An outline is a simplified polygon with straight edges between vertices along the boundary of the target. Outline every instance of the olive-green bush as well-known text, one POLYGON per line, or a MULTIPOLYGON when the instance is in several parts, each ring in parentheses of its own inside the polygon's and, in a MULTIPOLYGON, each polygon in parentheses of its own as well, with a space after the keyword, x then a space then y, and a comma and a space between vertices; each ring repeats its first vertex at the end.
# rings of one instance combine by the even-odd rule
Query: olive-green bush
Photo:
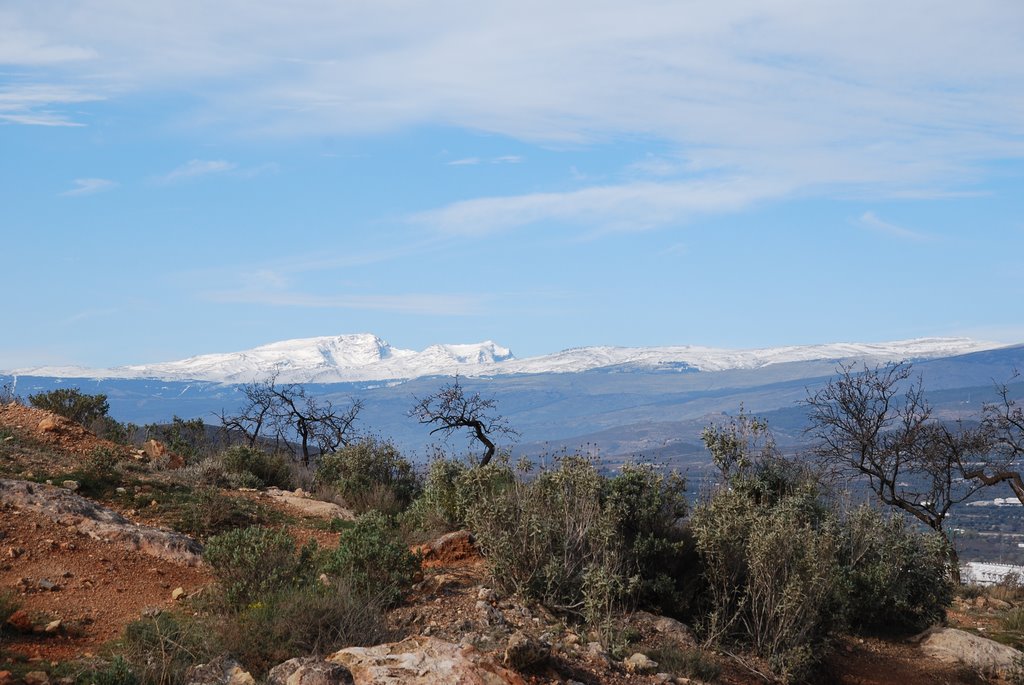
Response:
POLYGON ((324 655, 345 647, 374 645, 387 640, 387 630, 384 613, 379 604, 340 579, 328 585, 319 582, 287 587, 269 595, 223 620, 218 629, 222 650, 233 655, 255 676, 261 677, 274 666, 297 656, 324 655))
POLYGON ((419 480, 411 463, 403 457, 393 443, 367 437, 333 452, 322 455, 316 474, 315 482, 318 487, 334 489, 347 505, 360 514, 375 509, 388 514, 394 514, 408 507, 420 490, 419 480))
POLYGON ((108 663, 90 668, 78 674, 74 681, 75 685, 144 685, 132 668, 131 664, 123 656, 118 655, 108 663))
POLYGON ((255 448, 243 446, 234 446, 223 451, 217 457, 227 473, 242 476, 250 475, 257 483, 256 487, 276 487, 287 489, 292 488, 293 476, 289 462, 283 455, 270 453, 255 448))
POLYGON ((107 415, 110 407, 105 394, 89 395, 76 388, 60 388, 49 391, 29 395, 28 400, 33 407, 53 412, 70 420, 86 426, 98 419, 107 415))
MULTIPOLYGON (((152 617, 143 618, 128 624, 116 649, 130 667, 127 682, 135 681, 143 685, 185 685, 187 669, 213 656, 217 647, 216 637, 203 620, 182 614, 162 612, 152 617)), ((116 664, 115 672, 106 674, 112 677, 124 673, 126 664, 116 664)))
POLYGON ((245 498, 228 495, 213 487, 202 487, 183 495, 173 504, 177 509, 172 519, 174 530, 202 539, 238 529, 269 523, 280 515, 274 510, 260 503, 245 498))
POLYGON ((378 511, 370 511, 357 518, 353 527, 341 534, 337 548, 325 553, 324 568, 327 573, 347 583, 355 592, 374 599, 384 606, 389 606, 399 602, 411 586, 415 575, 420 569, 420 558, 409 551, 399 537, 392 521, 378 511))
POLYGON ((944 540, 910 525, 902 518, 884 516, 870 507, 859 507, 843 517, 832 491, 810 466, 780 456, 766 423, 741 412, 727 426, 710 426, 702 435, 723 480, 697 507, 690 521, 703 568, 704 605, 698 609, 697 624, 707 642, 740 646, 767 660, 780 679, 797 682, 811 675, 827 654, 836 633, 851 627, 857 630, 918 630, 941 619, 952 598, 944 540))
POLYGON ((846 615, 851 628, 863 631, 893 631, 918 632, 944 619, 945 609, 952 603, 953 589, 947 567, 946 543, 942 536, 910 525, 904 517, 886 515, 867 505, 855 509, 845 521, 845 535, 847 543, 845 564, 846 580, 846 615))
POLYGON ((494 469, 506 469, 473 479, 470 472, 459 475, 460 488, 480 495, 455 501, 465 501, 465 515, 500 587, 577 616, 598 628, 606 626, 611 616, 627 606, 678 609, 678 583, 686 574, 672 574, 685 551, 680 520, 685 510, 682 479, 660 473, 651 467, 627 466, 613 479, 602 475, 593 460, 577 456, 565 456, 534 474, 524 469, 517 478, 501 464, 494 469))
POLYGON ((271 594, 312 581, 316 576, 317 549, 314 544, 297 549, 295 540, 286 532, 255 526, 237 529, 212 537, 207 543, 204 552, 204 559, 210 566, 227 606, 236 609, 261 601, 271 594))
POLYGON ((491 501, 514 484, 516 479, 514 471, 509 467, 507 455, 500 455, 484 467, 470 465, 464 461, 441 456, 432 460, 427 470, 420 495, 400 517, 403 526, 430 536, 468 527, 469 511, 481 502, 491 501))
POLYGON ((738 644, 767 660, 777 675, 787 681, 800 681, 809 675, 827 652, 831 630, 842 625, 841 596, 837 591, 843 578, 843 539, 840 521, 828 507, 818 484, 799 469, 773 461, 757 463, 732 474, 727 483, 696 508, 691 522, 704 569, 707 602, 699 625, 706 639, 716 644, 738 644))

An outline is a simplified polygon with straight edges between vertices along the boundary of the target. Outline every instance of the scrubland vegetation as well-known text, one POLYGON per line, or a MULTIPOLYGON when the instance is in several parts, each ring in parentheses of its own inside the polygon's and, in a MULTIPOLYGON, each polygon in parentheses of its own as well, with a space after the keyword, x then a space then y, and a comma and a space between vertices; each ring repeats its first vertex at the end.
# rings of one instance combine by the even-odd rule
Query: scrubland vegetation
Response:
MULTIPOLYGON (((213 447, 203 426, 179 419, 165 427, 120 427, 106 416, 106 398, 61 391, 29 398, 31 402, 129 441, 158 434, 187 463, 145 496, 171 513, 174 526, 205 541, 205 558, 217 583, 179 612, 166 612, 131 623, 104 666, 78 675, 78 683, 177 684, 189 666, 227 651, 258 676, 289 657, 381 642, 389 637, 385 612, 401 604, 420 575, 420 557, 409 547, 448 531, 471 530, 498 590, 545 607, 573 629, 595 636, 615 659, 630 654, 630 615, 641 609, 692 625, 701 647, 659 652, 657 661, 697 677, 713 679, 719 652, 786 682, 812 681, 842 634, 914 633, 942 620, 955 595, 953 557, 942 527, 921 525, 921 516, 904 517, 912 493, 883 490, 881 501, 894 507, 852 506, 840 480, 819 461, 786 457, 776 449, 766 424, 741 412, 729 424, 708 426, 703 439, 720 474, 717 484, 692 499, 682 475, 640 462, 606 473, 599 459, 571 454, 514 463, 500 448, 486 464, 441 453, 420 470, 386 440, 355 436, 349 419, 344 437, 322 452, 280 447, 287 436, 280 421, 274 439, 265 439, 264 417, 250 413, 224 426, 247 427, 213 447), (359 514, 353 523, 339 522, 336 548, 298 543, 269 512, 248 500, 224 496, 219 488, 288 488, 301 484, 359 514)), ((96 453, 79 475, 84 493, 107 496, 134 476, 128 465, 112 453, 96 453)), ((893 450, 910 470, 923 463, 910 444, 888 444, 898 432, 883 414, 860 446, 893 450)), ((1007 616, 1004 630, 1022 632, 1020 610, 1007 616)), ((0 623, 14 608, 13 598, 0 595, 0 623)), ((1011 421, 1019 410, 1009 401, 1000 415, 1011 421)), ((419 401, 419 420, 429 419, 430 401, 419 401)), ((831 444, 834 455, 847 455, 850 442, 831 444)), ((478 429, 472 422, 447 422, 444 427, 478 429)), ((811 398, 821 412, 829 397, 811 398)), ((928 513, 930 504, 918 498, 914 505, 928 513)), ((947 473, 957 466, 946 453, 947 473)))

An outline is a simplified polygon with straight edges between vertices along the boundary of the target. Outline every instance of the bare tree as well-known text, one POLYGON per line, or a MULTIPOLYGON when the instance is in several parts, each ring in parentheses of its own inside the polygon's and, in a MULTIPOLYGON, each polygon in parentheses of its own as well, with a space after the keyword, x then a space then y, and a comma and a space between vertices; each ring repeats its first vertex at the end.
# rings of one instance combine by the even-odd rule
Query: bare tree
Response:
POLYGON ((263 381, 256 381, 242 386, 242 391, 245 397, 245 403, 241 408, 239 413, 229 416, 223 408, 218 416, 227 439, 230 443, 231 433, 240 433, 244 435, 249 447, 255 447, 264 428, 270 427, 273 422, 276 402, 273 391, 276 386, 276 371, 271 377, 263 381))
POLYGON ((310 415, 313 419, 314 426, 313 437, 321 454, 334 452, 351 444, 355 433, 354 424, 363 407, 363 400, 354 398, 346 409, 336 407, 328 400, 323 400, 319 402, 307 402, 307 407, 312 407, 310 415))
POLYGON ((279 447, 283 444, 308 467, 313 455, 336 451, 340 447, 349 444, 354 433, 354 424, 363 406, 362 400, 353 400, 347 409, 336 407, 329 401, 310 396, 302 384, 278 385, 276 374, 265 380, 253 382, 242 387, 247 400, 239 415, 227 416, 223 410, 220 414, 222 425, 226 431, 241 431, 246 437, 250 446, 255 446, 260 437, 270 431, 279 447))
POLYGON ((408 414, 422 424, 435 426, 429 434, 441 433, 446 437, 461 429, 470 429, 471 438, 479 442, 486 450, 478 465, 485 466, 495 454, 497 448, 491 436, 501 435, 514 439, 518 437, 519 433, 510 427, 506 418, 496 413, 496 401, 492 398, 484 398, 478 393, 468 394, 460 383, 457 375, 453 382, 446 384, 438 391, 421 399, 416 397, 416 404, 408 414))
POLYGON ((954 578, 958 576, 957 555, 943 526, 952 507, 964 501, 987 484, 975 475, 975 470, 989 458, 987 435, 983 430, 952 429, 935 419, 923 395, 921 378, 912 379, 910 363, 892 363, 856 371, 854 365, 840 366, 838 376, 805 401, 811 411, 809 432, 816 440, 815 452, 828 468, 864 479, 881 502, 906 512, 946 538, 954 578))
MULTIPOLYGON (((982 426, 991 439, 995 460, 980 464, 967 475, 990 485, 1007 482, 1019 501, 1024 505, 1024 480, 1021 475, 1019 464, 1024 455, 1024 410, 1011 395, 1009 384, 997 384, 996 389, 1000 399, 996 402, 988 403, 983 408, 982 426)), ((1019 372, 1015 371, 1010 381, 1019 378, 1019 372)))

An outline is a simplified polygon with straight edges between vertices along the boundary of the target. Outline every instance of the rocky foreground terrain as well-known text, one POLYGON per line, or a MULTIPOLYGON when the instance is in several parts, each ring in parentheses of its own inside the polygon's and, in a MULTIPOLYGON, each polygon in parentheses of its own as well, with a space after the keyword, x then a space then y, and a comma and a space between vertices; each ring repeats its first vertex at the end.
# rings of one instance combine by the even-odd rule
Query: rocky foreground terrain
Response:
MULTIPOLYGON (((81 427, 52 414, 13 404, 0 405, 0 594, 16 605, 0 631, 0 685, 90 682, 90 672, 118 655, 119 638, 131 622, 168 613, 200 614, 213 579, 202 558, 202 542, 171 527, 180 529, 187 493, 174 486, 173 461, 157 444, 140 450, 102 441, 81 427), (109 461, 131 477, 112 489, 97 488, 90 479, 109 461)), ((689 627, 670 618, 639 612, 631 617, 616 649, 609 652, 598 638, 542 607, 498 592, 468 530, 443 535, 419 547, 424 565, 410 594, 387 614, 387 637, 378 644, 298 656, 270 669, 263 681, 279 685, 458 683, 481 685, 714 682, 734 685, 770 682, 765 668, 746 656, 702 650, 689 627)), ((958 598, 947 623, 914 638, 843 638, 828 664, 826 681, 851 685, 1004 682, 1020 682, 1019 652, 1009 645, 1021 638, 1007 633, 1003 618, 1020 600, 1014 592, 972 592, 958 598)), ((312 499, 303 491, 221 490, 218 496, 290 533, 299 541, 316 540, 322 547, 336 546, 350 513, 335 503, 312 499)), ((242 684, 259 682, 227 653, 190 668, 185 680, 191 685, 242 684)))

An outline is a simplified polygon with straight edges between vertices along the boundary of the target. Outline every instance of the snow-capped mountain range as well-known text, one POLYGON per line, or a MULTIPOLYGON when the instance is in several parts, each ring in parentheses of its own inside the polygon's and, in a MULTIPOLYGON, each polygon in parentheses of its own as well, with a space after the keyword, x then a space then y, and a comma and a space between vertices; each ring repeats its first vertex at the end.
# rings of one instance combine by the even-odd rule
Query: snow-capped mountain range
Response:
POLYGON ((581 347, 541 356, 517 359, 510 350, 491 341, 472 344, 438 344, 419 351, 397 348, 373 334, 353 334, 282 341, 240 352, 208 354, 177 361, 101 369, 74 367, 41 367, 15 370, 16 375, 68 378, 154 379, 246 383, 276 374, 280 382, 321 383, 405 380, 430 376, 459 374, 473 377, 518 374, 571 373, 610 368, 691 371, 721 371, 731 369, 756 369, 776 363, 856 359, 871 362, 941 358, 1001 347, 1001 343, 982 342, 966 338, 927 338, 881 343, 845 343, 738 350, 694 346, 636 347, 581 347))

